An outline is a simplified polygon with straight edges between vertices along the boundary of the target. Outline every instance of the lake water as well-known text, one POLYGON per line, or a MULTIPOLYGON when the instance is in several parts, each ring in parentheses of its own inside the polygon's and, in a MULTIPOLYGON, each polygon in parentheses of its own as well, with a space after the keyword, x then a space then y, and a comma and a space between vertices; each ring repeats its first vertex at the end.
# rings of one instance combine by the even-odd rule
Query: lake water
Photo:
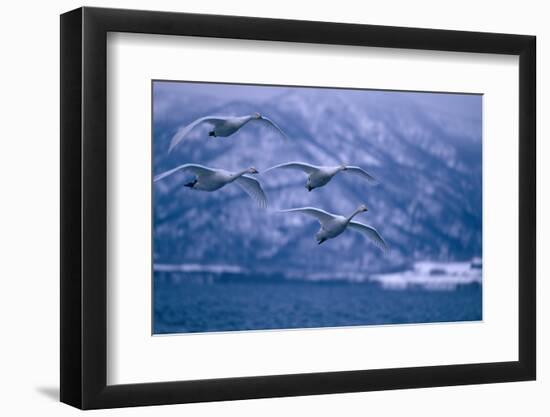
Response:
POLYGON ((314 282, 285 280, 270 282, 246 281, 242 282, 220 281, 193 281, 160 279, 156 276, 154 290, 154 334, 198 332, 332 327, 345 326, 465 321, 482 320, 482 286, 478 283, 460 285, 451 290, 436 291, 412 287, 398 290, 385 288, 377 283, 370 282, 358 283, 332 281, 328 282, 314 282))

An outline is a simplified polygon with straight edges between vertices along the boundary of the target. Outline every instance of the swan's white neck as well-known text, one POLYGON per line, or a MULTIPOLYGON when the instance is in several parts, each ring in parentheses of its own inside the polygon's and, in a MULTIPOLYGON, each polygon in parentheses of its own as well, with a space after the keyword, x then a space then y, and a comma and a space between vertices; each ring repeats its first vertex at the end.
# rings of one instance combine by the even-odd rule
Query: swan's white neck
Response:
POLYGON ((349 223, 355 216, 363 211, 364 210, 358 209, 356 209, 350 216, 346 218, 346 222, 349 223))
POLYGON ((249 169, 245 169, 241 171, 236 172, 231 176, 235 179, 245 174, 249 173, 249 169))
POLYGON ((333 176, 342 171, 346 169, 344 166, 338 166, 334 168, 333 169, 331 173, 332 177, 333 176))

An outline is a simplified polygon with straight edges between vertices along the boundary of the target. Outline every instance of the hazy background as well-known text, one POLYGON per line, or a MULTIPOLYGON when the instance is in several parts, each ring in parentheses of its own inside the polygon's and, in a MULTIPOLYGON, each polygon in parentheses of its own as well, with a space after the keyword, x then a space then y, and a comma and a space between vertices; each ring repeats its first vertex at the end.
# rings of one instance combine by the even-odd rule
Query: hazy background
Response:
POLYGON ((154 95, 154 173, 158 174, 179 164, 191 162, 231 170, 254 166, 261 171, 278 163, 295 160, 322 165, 352 164, 362 166, 379 180, 379 185, 373 186, 355 176, 342 173, 325 186, 308 193, 305 188, 306 176, 299 171, 277 170, 258 176, 273 208, 311 206, 346 215, 365 202, 371 211, 355 219, 376 226, 392 250, 385 256, 358 233, 348 233, 317 247, 313 235, 319 226, 308 216, 275 214, 257 210, 239 186, 229 186, 214 193, 195 192, 182 186, 190 176, 176 175, 155 185, 155 263, 173 263, 228 264, 265 270, 285 270, 369 273, 405 268, 418 260, 468 260, 481 254, 481 163, 481 96, 326 89, 266 87, 211 84, 155 83, 154 95), (204 115, 245 115, 257 111, 271 118, 291 137, 287 143, 266 128, 249 124, 232 136, 216 140, 207 137, 208 127, 198 129, 168 156, 167 151, 170 139, 178 127, 204 115))
MULTIPOLYGON (((154 185, 154 249, 155 277, 160 282, 227 282, 244 280, 262 283, 290 280, 310 282, 375 282, 385 289, 455 290, 462 284, 477 285, 476 297, 468 302, 475 304, 475 318, 481 317, 482 196, 482 95, 447 94, 168 82, 155 82, 153 92, 153 170, 155 175, 184 163, 195 163, 234 171, 253 166, 262 171, 281 162, 299 161, 320 165, 348 164, 361 166, 378 179, 380 184, 374 186, 353 175, 341 173, 325 186, 308 193, 305 188, 306 176, 301 171, 277 170, 256 176, 267 194, 271 209, 313 206, 338 214, 350 214, 360 203, 366 203, 370 211, 355 218, 376 227, 391 249, 385 255, 359 233, 349 231, 318 246, 314 236, 320 225, 309 216, 284 214, 258 209, 240 188, 233 184, 213 193, 195 191, 183 186, 193 175, 174 175, 154 185), (170 139, 178 128, 206 115, 244 115, 259 112, 275 121, 290 136, 287 142, 271 130, 251 123, 228 138, 209 138, 207 125, 195 130, 168 155, 170 139)), ((418 320, 407 316, 398 322, 418 320)))

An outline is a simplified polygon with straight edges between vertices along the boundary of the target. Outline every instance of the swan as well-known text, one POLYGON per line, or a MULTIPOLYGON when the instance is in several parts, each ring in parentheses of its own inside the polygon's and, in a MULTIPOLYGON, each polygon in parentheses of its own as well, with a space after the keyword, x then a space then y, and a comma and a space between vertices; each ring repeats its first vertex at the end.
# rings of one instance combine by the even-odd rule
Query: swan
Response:
POLYGON ((184 185, 195 190, 207 191, 211 192, 219 189, 230 183, 234 182, 242 188, 260 207, 267 208, 267 198, 259 182, 255 179, 245 174, 256 174, 259 172, 253 167, 236 172, 232 172, 220 169, 211 168, 196 164, 184 164, 179 166, 154 177, 153 182, 161 180, 179 171, 187 171, 195 174, 195 179, 184 185))
POLYGON ((306 186, 307 191, 324 186, 337 174, 342 171, 348 172, 362 177, 372 183, 376 183, 378 181, 366 171, 358 166, 343 165, 335 166, 317 166, 301 162, 287 162, 271 167, 264 171, 264 173, 274 169, 284 168, 285 169, 296 169, 301 170, 308 175, 306 186))
POLYGON ((303 213, 311 216, 317 219, 322 226, 315 236, 319 245, 325 241, 336 237, 345 231, 347 227, 364 233, 370 240, 373 243, 383 251, 387 250, 387 245, 380 235, 377 230, 370 226, 356 221, 352 221, 353 217, 360 213, 368 211, 367 205, 360 205, 352 214, 347 217, 339 215, 332 214, 320 209, 309 207, 297 208, 282 210, 279 212, 290 213, 303 213))
POLYGON ((208 116, 202 117, 185 126, 181 127, 172 138, 169 148, 169 152, 183 140, 189 132, 199 125, 204 123, 210 125, 212 130, 209 131, 209 136, 216 137, 226 137, 232 135, 249 122, 260 122, 265 126, 267 126, 279 133, 286 139, 286 135, 272 120, 267 117, 263 116, 259 113, 253 113, 252 115, 242 116, 208 116))

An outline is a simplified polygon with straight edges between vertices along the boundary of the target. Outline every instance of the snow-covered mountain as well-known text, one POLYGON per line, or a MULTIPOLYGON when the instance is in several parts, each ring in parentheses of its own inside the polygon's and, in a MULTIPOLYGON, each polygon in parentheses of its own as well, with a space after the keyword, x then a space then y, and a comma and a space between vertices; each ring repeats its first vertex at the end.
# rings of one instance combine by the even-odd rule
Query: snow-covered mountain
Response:
POLYGON ((157 174, 183 163, 195 163, 232 170, 255 166, 261 172, 272 165, 293 160, 322 165, 352 164, 362 166, 380 181, 375 187, 353 175, 339 174, 327 186, 307 192, 305 175, 299 171, 277 170, 257 176, 268 196, 271 210, 258 209, 235 183, 213 193, 195 191, 182 186, 190 177, 183 174, 174 175, 154 184, 154 262, 165 264, 237 265, 258 272, 288 270, 303 271, 304 275, 322 272, 344 273, 362 271, 366 274, 388 272, 408 268, 419 260, 462 261, 481 256, 482 242, 482 210, 481 97, 352 90, 288 88, 262 99, 260 94, 250 98, 245 94, 224 94, 222 98, 202 93, 198 87, 191 90, 163 88, 154 94, 154 150, 153 173, 157 174), (369 211, 355 218, 376 227, 391 249, 385 255, 360 234, 350 231, 319 246, 313 237, 319 226, 312 218, 297 214, 281 214, 272 209, 312 206, 340 214, 349 214, 361 203, 367 204, 369 211), (257 111, 271 118, 286 132, 291 140, 285 142, 280 136, 261 126, 248 125, 229 138, 208 138, 206 127, 197 130, 168 155, 168 143, 177 128, 205 115, 244 115, 257 111))

